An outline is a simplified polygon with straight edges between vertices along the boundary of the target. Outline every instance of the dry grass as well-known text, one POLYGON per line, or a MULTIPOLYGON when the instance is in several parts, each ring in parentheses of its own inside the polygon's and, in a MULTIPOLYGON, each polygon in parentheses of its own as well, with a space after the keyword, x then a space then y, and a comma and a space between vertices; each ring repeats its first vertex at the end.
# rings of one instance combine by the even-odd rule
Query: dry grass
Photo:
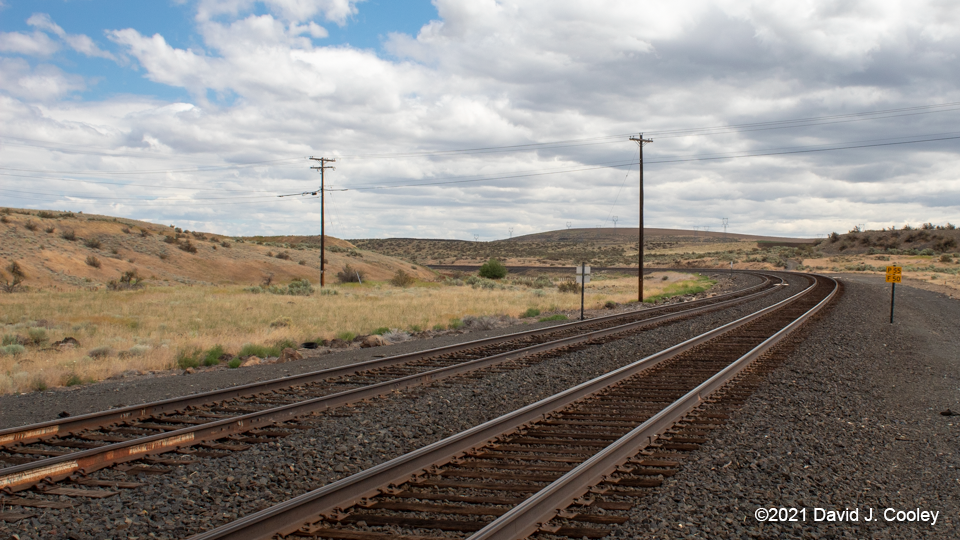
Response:
MULTIPOLYGON (((224 287, 203 286, 154 288, 120 292, 94 291, 52 292, 47 291, 0 295, 0 309, 5 337, 29 336, 32 328, 45 326, 47 345, 27 347, 25 354, 0 356, 0 393, 21 392, 103 379, 130 370, 144 371, 173 369, 179 351, 220 347, 235 355, 246 343, 271 345, 286 339, 296 342, 334 337, 341 332, 366 335, 381 327, 402 329, 444 327, 465 316, 506 315, 515 317, 532 307, 546 313, 579 308, 580 295, 559 293, 556 288, 537 289, 515 286, 491 290, 426 283, 412 288, 399 288, 379 283, 337 285, 338 294, 303 297, 248 293, 238 286, 224 287), (79 340, 81 348, 59 352, 48 345, 69 336, 79 340), (290 318, 287 326, 270 324, 283 318, 290 318), (110 349, 102 358, 91 351, 110 349)), ((608 301, 623 303, 636 299, 636 277, 601 277, 587 286, 586 307, 598 308, 608 301)), ((664 288, 695 281, 691 275, 672 273, 655 274, 646 280, 645 295, 661 294, 664 288)))

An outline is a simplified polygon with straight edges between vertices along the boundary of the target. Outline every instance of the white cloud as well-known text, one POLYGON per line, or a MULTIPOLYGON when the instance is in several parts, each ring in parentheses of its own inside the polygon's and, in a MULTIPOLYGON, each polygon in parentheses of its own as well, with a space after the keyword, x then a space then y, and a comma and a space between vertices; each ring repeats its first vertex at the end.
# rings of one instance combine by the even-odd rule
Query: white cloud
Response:
POLYGON ((363 0, 199 0, 197 18, 201 21, 206 21, 219 16, 238 16, 253 9, 256 4, 262 4, 272 13, 286 21, 300 22, 308 21, 320 14, 327 20, 340 25, 345 24, 348 18, 357 13, 356 4, 363 0))
MULTIPOLYGON (((158 185, 297 192, 315 187, 317 177, 304 160, 206 173, 179 171, 194 166, 323 155, 341 158, 328 180, 338 186, 431 181, 630 161, 637 151, 625 136, 615 144, 591 144, 526 152, 378 159, 350 156, 497 146, 686 127, 810 117, 960 100, 956 70, 960 9, 946 3, 877 1, 719 2, 643 5, 625 0, 587 3, 564 0, 434 0, 440 17, 413 36, 393 33, 385 43, 393 58, 344 46, 318 47, 311 39, 328 35, 313 17, 344 24, 358 7, 353 1, 263 1, 269 14, 253 15, 254 0, 201 0, 197 5, 197 44, 191 48, 176 48, 161 35, 148 36, 133 28, 110 31, 107 37, 133 58, 151 81, 189 90, 193 104, 157 102, 125 96, 94 104, 65 102, 41 107, 43 119, 19 120, 8 125, 46 125, 42 138, 82 141, 101 153, 57 153, 64 167, 177 171, 156 177, 158 185)), ((646 151, 648 226, 716 225, 725 216, 742 232, 814 234, 852 221, 871 223, 913 220, 947 221, 960 206, 959 166, 951 146, 873 150, 707 162, 653 163, 686 156, 876 138, 890 134, 949 132, 957 121, 954 112, 871 122, 835 124, 801 130, 746 132, 707 137, 658 137, 646 151)), ((614 213, 622 226, 636 226, 636 172, 620 168, 413 189, 336 192, 331 208, 333 233, 352 238, 374 234, 420 236, 493 237, 565 226, 595 226, 614 213)), ((316 202, 273 199, 182 203, 184 191, 175 198, 153 202, 118 202, 114 210, 140 216, 144 211, 225 232, 316 232, 316 202)), ((3 90, 29 103, 34 99, 20 82, 41 76, 24 63, 4 67, 3 90)), ((78 84, 61 73, 45 72, 61 78, 42 95, 60 97, 78 84)), ((33 26, 63 37, 54 22, 38 17, 33 26)), ((17 157, 26 163, 42 161, 27 151, 17 157)), ((141 188, 141 193, 173 197, 158 189, 141 188)))
POLYGON ((101 50, 88 36, 80 34, 69 34, 58 25, 53 22, 48 14, 38 13, 31 16, 27 21, 29 25, 44 31, 50 32, 58 36, 74 50, 89 57, 99 57, 113 60, 117 59, 111 53, 101 50))
POLYGON ((38 101, 42 102, 60 98, 72 92, 83 90, 85 86, 82 77, 63 73, 58 67, 47 65, 39 65, 33 69, 25 60, 0 57, 0 89, 14 96, 31 101, 38 101))
POLYGON ((59 45, 45 34, 41 32, 34 32, 30 34, 19 32, 0 32, 0 52, 22 54, 34 56, 48 56, 59 50, 59 45))

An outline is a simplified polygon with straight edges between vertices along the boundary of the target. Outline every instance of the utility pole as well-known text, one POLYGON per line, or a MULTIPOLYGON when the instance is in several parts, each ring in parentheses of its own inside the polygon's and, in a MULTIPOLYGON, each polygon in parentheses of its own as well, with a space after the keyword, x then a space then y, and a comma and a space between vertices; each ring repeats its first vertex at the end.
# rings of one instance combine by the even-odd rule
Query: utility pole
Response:
POLYGON ((336 159, 310 157, 311 160, 320 161, 320 166, 310 168, 319 170, 321 175, 320 198, 321 196, 321 235, 320 244, 321 248, 320 261, 320 288, 324 287, 325 283, 325 230, 324 207, 324 169, 335 169, 335 167, 326 165, 329 163, 336 162, 336 159))
POLYGON ((638 137, 630 137, 630 140, 637 142, 639 149, 639 232, 638 236, 639 240, 639 252, 638 257, 639 261, 638 274, 638 301, 643 303, 643 267, 644 245, 644 230, 643 208, 644 202, 643 179, 644 166, 643 159, 643 148, 644 144, 653 143, 652 139, 644 139, 641 132, 638 137))

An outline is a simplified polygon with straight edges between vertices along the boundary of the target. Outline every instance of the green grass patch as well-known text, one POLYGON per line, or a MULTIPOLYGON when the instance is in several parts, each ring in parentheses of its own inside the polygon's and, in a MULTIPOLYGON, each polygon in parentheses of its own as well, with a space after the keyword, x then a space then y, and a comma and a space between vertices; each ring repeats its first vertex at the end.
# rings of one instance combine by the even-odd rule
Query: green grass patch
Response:
POLYGON ((336 334, 336 339, 348 342, 352 341, 358 336, 354 333, 349 331, 344 331, 336 334))
POLYGON ((195 368, 199 366, 201 361, 201 349, 192 349, 190 350, 183 350, 179 351, 176 360, 177 365, 180 369, 195 368))
POLYGON ((529 308, 519 316, 522 318, 526 318, 535 317, 539 316, 541 312, 539 309, 530 307, 532 308, 529 308))
POLYGON ((276 346, 272 346, 252 344, 245 344, 242 348, 238 356, 244 357, 251 356, 256 356, 260 358, 266 358, 272 356, 279 356, 281 350, 276 346))
POLYGON ((386 327, 379 327, 372 332, 372 334, 377 335, 383 335, 390 332, 390 328, 386 327))
POLYGON ((221 345, 217 345, 204 353, 203 366, 212 366, 219 365, 220 361, 220 358, 225 352, 221 345))
POLYGON ((661 294, 651 296, 643 299, 645 303, 653 303, 660 300, 673 297, 700 293, 709 289, 717 282, 705 276, 701 276, 693 280, 687 280, 678 282, 667 286, 661 294))
POLYGON ((540 318, 538 322, 560 321, 564 321, 569 320, 567 316, 563 314, 557 314, 549 316, 540 318))
POLYGON ((462 328, 463 324, 462 320, 458 318, 453 318, 455 319, 451 319, 450 324, 449 322, 448 328, 452 330, 456 330, 462 328))
POLYGON ((227 364, 229 368, 234 369, 238 368, 241 366, 242 362, 239 358, 235 358, 232 360, 227 364))

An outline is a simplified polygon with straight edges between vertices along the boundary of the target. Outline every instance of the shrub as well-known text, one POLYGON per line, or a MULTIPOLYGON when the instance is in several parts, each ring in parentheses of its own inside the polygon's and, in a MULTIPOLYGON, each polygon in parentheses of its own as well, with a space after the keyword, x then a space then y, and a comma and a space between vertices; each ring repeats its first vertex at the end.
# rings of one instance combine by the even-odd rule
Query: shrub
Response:
POLYGON ((372 334, 377 335, 381 335, 381 336, 391 331, 388 327, 379 327, 372 332, 372 334))
POLYGON ((499 260, 492 258, 483 264, 479 270, 479 276, 488 279, 499 279, 504 278, 507 274, 507 269, 499 260))
POLYGON ((31 221, 33 220, 28 220, 24 225, 24 227, 28 230, 32 231, 36 231, 38 227, 36 223, 37 222, 31 221))
POLYGON ((5 334, 0 341, 0 346, 4 346, 12 344, 18 344, 17 336, 10 334, 5 334))
POLYGON ((208 366, 212 366, 220 364, 220 358, 225 352, 222 346, 217 345, 212 348, 208 350, 204 353, 203 365, 208 366))
POLYGON ((840 236, 837 232, 832 232, 829 236, 829 240, 831 243, 835 243, 840 240, 840 236))
POLYGON ((220 244, 221 247, 226 248, 231 248, 231 244, 230 243, 226 241, 222 241, 220 244))
POLYGON ((433 332, 434 331, 438 331, 436 332, 443 331, 447 328, 442 324, 437 324, 432 327, 433 332))
POLYGON ((540 318, 538 322, 558 321, 562 321, 569 320, 567 316, 563 314, 556 314, 554 315, 540 318))
POLYGON ((497 288, 497 283, 493 280, 475 276, 469 276, 465 282, 475 289, 485 289, 492 290, 497 288))
POLYGON ((287 287, 287 295, 308 296, 313 293, 313 287, 307 279, 303 278, 295 278, 287 287))
POLYGON ((278 259, 285 260, 291 260, 291 256, 288 252, 284 251, 279 253, 274 256, 278 259))
POLYGON ((101 246, 101 240, 94 238, 90 238, 83 241, 84 245, 89 248, 94 249, 99 249, 101 246))
POLYGON ((347 342, 351 342, 358 336, 354 333, 349 331, 344 331, 336 334, 336 339, 338 339, 347 342))
POLYGON ((44 230, 46 233, 51 234, 55 232, 55 227, 51 226, 47 227, 44 230))
POLYGON ((64 385, 69 387, 72 386, 83 385, 83 380, 79 375, 75 374, 69 374, 64 380, 64 385))
POLYGON ((455 330, 459 329, 463 327, 463 323, 461 319, 457 318, 453 318, 455 319, 451 319, 450 324, 449 322, 448 328, 455 330))
POLYGON ((940 262, 944 262, 947 263, 952 262, 952 256, 949 254, 944 253, 940 257, 940 262))
POLYGON ((152 233, 148 232, 150 231, 146 229, 141 229, 140 231, 140 235, 142 238, 146 238, 152 236, 152 233))
POLYGON ((158 257, 162 260, 166 260, 169 258, 169 254, 167 252, 163 251, 161 251, 158 255, 158 257))
POLYGON ((177 365, 180 369, 195 368, 200 365, 201 349, 191 349, 189 350, 182 350, 178 352, 176 361, 177 365))
POLYGON ((607 309, 615 309, 613 308, 619 307, 618 306, 617 302, 613 301, 607 301, 603 306, 607 309))
POLYGON ((28 335, 30 340, 33 344, 37 346, 41 346, 49 341, 48 336, 46 330, 43 328, 30 328, 28 331, 28 335))
POLYGON ((394 286, 406 288, 412 286, 416 281, 415 277, 405 272, 405 271, 401 269, 397 270, 390 282, 394 286))
POLYGON ((32 386, 33 390, 38 391, 45 391, 48 387, 45 381, 41 376, 37 376, 34 380, 32 386))
POLYGON ((168 235, 166 235, 163 241, 168 244, 172 244, 176 243, 176 239, 172 236, 168 235))
POLYGON ((189 239, 177 245, 180 249, 186 252, 193 253, 197 253, 197 248, 189 239))
POLYGON ((141 356, 150 350, 150 346, 142 344, 132 346, 128 351, 126 351, 129 356, 141 356))
POLYGON ((72 229, 64 228, 61 232, 61 238, 70 241, 75 241, 76 237, 75 233, 72 229))
POLYGON ((92 255, 86 256, 85 262, 87 265, 96 268, 101 268, 102 264, 100 260, 96 257, 92 255))
POLYGON ((10 223, 10 221, 5 213, 4 215, 0 216, 0 223, 5 223, 3 224, 10 223))
POLYGON ((326 288, 320 290, 320 295, 324 296, 325 295, 338 295, 338 291, 334 289, 326 288))
POLYGON ((26 350, 22 345, 14 343, 15 344, 10 344, 0 347, 0 356, 8 355, 13 356, 24 354, 26 350))
POLYGON ((360 270, 352 268, 348 263, 341 271, 337 273, 337 279, 342 283, 362 283, 362 280, 366 277, 364 272, 360 270))
POLYGON ((6 272, 0 271, 0 290, 8 293, 12 293, 16 292, 22 288, 21 283, 26 280, 26 275, 19 263, 15 261, 13 261, 5 268, 6 272), (9 280, 6 273, 10 273, 9 280))
POLYGON ((298 261, 298 264, 302 266, 306 266, 306 264, 307 264, 305 260, 302 260, 298 261))
POLYGON ((52 219, 56 218, 56 215, 50 212, 44 211, 40 211, 37 213, 37 217, 44 219, 52 219))
POLYGON ((138 289, 143 287, 142 280, 135 269, 123 273, 119 280, 110 280, 107 284, 108 289, 116 291, 121 290, 125 290, 138 289))
POLYGON ((242 365, 242 360, 239 358, 235 358, 232 360, 227 364, 229 368, 234 369, 238 368, 242 365))
POLYGON ((408 330, 412 333, 418 333, 422 331, 422 327, 419 325, 411 325, 408 330))
POLYGON ((106 346, 100 346, 102 347, 97 347, 88 351, 87 356, 94 358, 102 358, 110 356, 112 354, 112 350, 106 346))
POLYGON ((522 318, 527 318, 539 316, 541 312, 539 309, 530 307, 532 308, 529 308, 519 316, 522 318))
POLYGON ((580 285, 574 281, 564 281, 558 285, 558 291, 566 293, 580 293, 580 285))
POLYGON ((553 283, 549 277, 545 276, 538 276, 533 283, 533 288, 540 289, 554 286, 553 283))

